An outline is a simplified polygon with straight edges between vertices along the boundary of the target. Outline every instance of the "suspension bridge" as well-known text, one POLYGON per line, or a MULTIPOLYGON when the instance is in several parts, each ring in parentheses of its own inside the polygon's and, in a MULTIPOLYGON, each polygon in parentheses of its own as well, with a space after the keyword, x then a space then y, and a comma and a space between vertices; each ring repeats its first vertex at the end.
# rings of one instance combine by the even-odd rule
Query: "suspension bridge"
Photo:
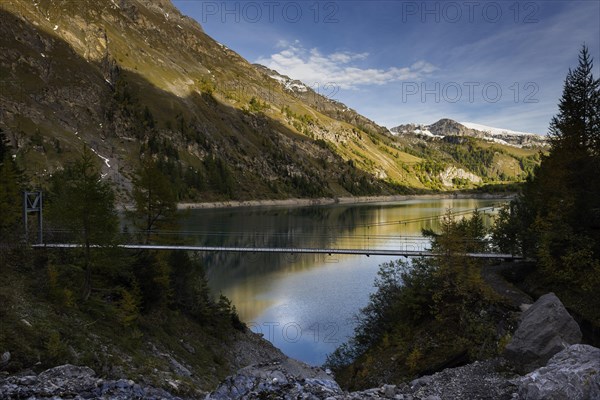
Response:
MULTIPOLYGON (((202 252, 216 252, 247 253, 258 254, 263 253, 286 254, 294 255, 301 254, 344 255, 383 256, 406 257, 433 257, 449 255, 437 253, 425 250, 387 249, 344 248, 310 248, 278 247, 239 247, 215 246, 171 245, 120 244, 115 246, 122 249, 141 250, 185 251, 202 252)), ((502 253, 480 252, 482 253, 467 253, 463 255, 471 258, 486 259, 511 260, 519 260, 524 258, 522 256, 502 253)), ((84 247, 80 244, 66 243, 58 244, 37 244, 32 246, 33 248, 60 249, 70 249, 84 247)), ((96 245, 94 247, 101 247, 96 245)))
MULTIPOLYGON (((330 256, 337 255, 386 256, 399 257, 434 257, 451 255, 436 253, 427 248, 430 239, 420 236, 384 235, 333 235, 329 236, 297 233, 258 232, 234 232, 190 231, 176 230, 178 231, 153 231, 149 233, 154 236, 163 236, 161 242, 182 243, 181 236, 187 237, 182 242, 202 242, 198 245, 180 244, 146 244, 126 243, 132 237, 146 235, 150 232, 133 232, 127 235, 115 247, 131 250, 182 251, 213 253, 272 254, 286 254, 290 255, 313 254, 330 256), (289 246, 293 241, 301 243, 301 246, 289 246), (178 238, 164 239, 167 235, 176 235, 178 238), (344 243, 344 247, 334 245, 339 242, 344 243)), ((35 249, 73 249, 85 247, 71 238, 74 232, 43 229, 42 212, 42 192, 24 193, 23 214, 26 238, 29 236, 27 219, 29 213, 37 213, 37 228, 38 243, 31 246, 35 249), (54 241, 49 243, 43 240, 49 237, 54 241)), ((387 221, 364 224, 354 224, 351 228, 367 228, 378 226, 402 226, 407 224, 441 219, 443 214, 397 221, 387 221)), ((519 260, 523 258, 519 255, 487 251, 483 252, 469 252, 463 255, 472 258, 506 260, 519 260)), ((478 209, 481 213, 493 212, 498 205, 478 209)), ((453 217, 467 215, 475 210, 464 210, 452 214, 453 217)), ((350 228, 337 226, 328 228, 343 229, 350 228)), ((94 249, 102 245, 92 245, 94 249)))

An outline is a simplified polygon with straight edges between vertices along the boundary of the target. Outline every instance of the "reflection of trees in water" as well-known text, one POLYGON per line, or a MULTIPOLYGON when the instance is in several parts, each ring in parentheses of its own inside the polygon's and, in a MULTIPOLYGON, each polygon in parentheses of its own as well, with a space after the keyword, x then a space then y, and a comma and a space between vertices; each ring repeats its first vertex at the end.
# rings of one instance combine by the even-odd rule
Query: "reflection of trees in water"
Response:
MULTIPOLYGON (((305 247, 322 248, 334 247, 338 237, 352 235, 354 225, 367 224, 372 220, 372 215, 362 207, 325 206, 319 207, 256 209, 216 210, 207 210, 188 214, 182 224, 183 231, 204 233, 188 237, 188 243, 209 246, 249 247, 282 247, 301 248, 305 247)), ((333 262, 338 259, 326 255, 242 253, 208 253, 203 256, 208 277, 214 288, 224 290, 229 286, 256 276, 263 276, 277 272, 298 272, 309 269, 318 263, 333 262)))
MULTIPOLYGON (((410 204, 341 205, 289 208, 213 210, 198 210, 187 213, 181 225, 184 232, 201 232, 193 235, 187 234, 186 243, 210 246, 248 247, 336 248, 350 247, 377 247, 383 238, 403 235, 408 236, 420 236, 423 228, 436 230, 440 224, 436 216, 442 215, 450 205, 457 211, 489 205, 493 202, 470 200, 447 201, 437 200, 410 204), (391 221, 406 221, 399 224, 387 224, 391 221)), ((275 273, 293 273, 307 270, 317 265, 337 260, 345 256, 309 255, 242 253, 211 253, 203 255, 208 277, 214 289, 226 291, 230 287, 262 277, 275 273)), ((411 250, 423 249, 423 242, 409 239, 397 244, 411 250)))

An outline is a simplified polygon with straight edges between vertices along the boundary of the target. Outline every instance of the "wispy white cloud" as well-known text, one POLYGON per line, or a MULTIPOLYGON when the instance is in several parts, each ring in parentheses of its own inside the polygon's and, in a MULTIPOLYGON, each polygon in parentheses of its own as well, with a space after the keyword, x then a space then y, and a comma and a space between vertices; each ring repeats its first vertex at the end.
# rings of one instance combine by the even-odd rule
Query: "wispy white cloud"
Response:
POLYGON ((399 81, 420 79, 436 70, 435 66, 423 60, 416 62, 409 66, 399 67, 391 67, 386 69, 378 68, 361 68, 358 63, 368 61, 369 53, 337 52, 325 54, 316 48, 305 49, 298 40, 292 43, 280 41, 276 44, 280 51, 267 57, 260 57, 256 62, 307 84, 335 85, 342 89, 356 89, 361 86, 378 85, 383 85, 399 81))

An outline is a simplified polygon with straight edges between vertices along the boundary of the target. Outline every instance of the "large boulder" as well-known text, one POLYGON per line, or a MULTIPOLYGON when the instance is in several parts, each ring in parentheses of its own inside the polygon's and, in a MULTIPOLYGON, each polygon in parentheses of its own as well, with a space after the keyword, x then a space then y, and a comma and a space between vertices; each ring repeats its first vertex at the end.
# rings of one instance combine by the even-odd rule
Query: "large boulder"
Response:
POLYGON ((505 356, 520 374, 525 374, 545 365, 552 356, 566 348, 570 345, 580 343, 582 336, 580 329, 576 321, 572 318, 556 295, 549 293, 541 297, 523 313, 522 319, 511 341, 505 349, 505 356))
POLYGON ((571 346, 553 356, 545 367, 540 368, 517 380, 519 398, 530 400, 577 400, 600 399, 600 349, 588 345, 578 344, 571 346))

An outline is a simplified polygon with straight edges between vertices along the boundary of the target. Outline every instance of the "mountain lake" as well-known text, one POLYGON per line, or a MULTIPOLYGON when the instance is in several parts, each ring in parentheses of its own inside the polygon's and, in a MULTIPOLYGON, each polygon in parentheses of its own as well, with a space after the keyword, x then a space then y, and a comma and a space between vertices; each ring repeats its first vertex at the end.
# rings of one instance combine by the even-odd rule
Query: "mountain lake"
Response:
MULTIPOLYGON (((287 355, 313 365, 322 365, 327 355, 351 336, 356 325, 356 316, 361 308, 367 305, 380 264, 399 258, 386 256, 310 254, 238 253, 214 252, 200 254, 203 259, 209 284, 215 295, 224 294, 232 301, 242 321, 255 332, 261 333, 287 355)), ((181 211, 181 231, 192 244, 205 246, 312 248, 343 249, 347 248, 378 249, 426 250, 430 242, 421 235, 424 228, 439 229, 440 217, 449 209, 458 215, 470 215, 474 208, 484 211, 484 221, 489 225, 498 209, 509 200, 503 199, 433 199, 419 198, 400 202, 296 207, 259 207, 204 209, 181 211)))

